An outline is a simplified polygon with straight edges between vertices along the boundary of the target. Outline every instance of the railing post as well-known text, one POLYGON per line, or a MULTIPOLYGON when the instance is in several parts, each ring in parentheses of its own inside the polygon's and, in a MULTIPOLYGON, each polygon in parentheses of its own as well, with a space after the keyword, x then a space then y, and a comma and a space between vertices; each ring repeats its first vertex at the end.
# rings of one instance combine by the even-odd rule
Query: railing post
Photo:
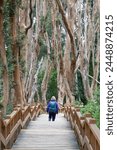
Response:
POLYGON ((66 119, 66 107, 64 107, 64 116, 66 119))
POLYGON ((75 123, 75 108, 73 107, 70 108, 71 114, 70 112, 70 117, 72 128, 73 129, 74 129, 75 123))
POLYGON ((70 118, 70 106, 67 106, 67 119, 69 122, 70 118))
POLYGON ((89 118, 91 118, 91 114, 90 113, 86 113, 88 114, 85 114, 85 134, 89 139, 90 133, 89 129, 90 129, 88 124, 86 123, 86 119, 89 118))
MULTIPOLYGON (((93 134, 90 134, 89 143, 90 145, 91 143, 91 147, 93 142, 94 147, 92 147, 96 150, 98 150, 96 143, 96 138, 93 137, 96 137, 91 135, 93 134)), ((89 125, 91 126, 96 124, 96 120, 93 118, 92 117, 89 121, 89 125)), ((96 132, 96 131, 95 130, 95 132, 96 132)))

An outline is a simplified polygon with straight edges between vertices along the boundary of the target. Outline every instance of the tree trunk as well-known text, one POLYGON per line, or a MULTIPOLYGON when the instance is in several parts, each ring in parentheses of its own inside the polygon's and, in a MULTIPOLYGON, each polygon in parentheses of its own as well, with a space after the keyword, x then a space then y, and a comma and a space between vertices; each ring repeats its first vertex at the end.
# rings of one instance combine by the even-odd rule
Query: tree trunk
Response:
POLYGON ((74 72, 76 63, 76 54, 75 43, 74 39, 73 30, 71 28, 69 22, 68 24, 68 19, 66 18, 64 10, 62 4, 60 0, 56 0, 57 4, 58 4, 59 10, 62 16, 63 21, 69 35, 71 44, 71 55, 72 59, 71 57, 72 62, 71 60, 72 70, 70 71, 74 72))
MULTIPOLYGON (((25 47, 23 48, 27 49, 25 51, 25 59, 24 57, 25 62, 25 66, 27 71, 25 73, 25 96, 27 100, 27 102, 31 102, 35 94, 35 90, 32 91, 32 86, 34 90, 35 89, 34 87, 35 75, 38 69, 37 67, 38 65, 38 57, 40 52, 40 48, 38 42, 39 38, 40 26, 40 3, 43 4, 39 1, 32 1, 32 7, 33 9, 34 5, 36 6, 35 11, 35 16, 33 18, 33 23, 31 27, 28 31, 26 38, 25 47), (29 60, 30 58, 30 62, 29 60)), ((29 15, 28 15, 30 11, 29 6, 27 8, 27 15, 29 19, 29 15)), ((26 23, 26 24, 30 24, 29 20, 27 18, 26 23)))
POLYGON ((4 20, 3 19, 3 14, 2 10, 3 6, 3 0, 1 0, 0 3, 0 55, 2 60, 3 68, 3 108, 4 106, 3 112, 5 116, 6 112, 6 108, 9 100, 9 83, 8 70, 7 59, 5 45, 4 40, 3 25, 4 20))
POLYGON ((17 45, 17 21, 15 13, 17 8, 15 8, 16 2, 15 0, 12 0, 12 6, 16 9, 12 11, 15 11, 13 12, 12 12, 10 17, 11 21, 11 26, 12 42, 12 53, 14 68, 13 74, 14 80, 15 98, 14 96, 14 105, 21 104, 22 107, 24 103, 23 100, 23 98, 21 86, 21 76, 20 72, 19 57, 19 47, 17 45))
POLYGON ((50 47, 49 40, 47 32, 46 35, 44 36, 46 36, 47 50, 47 58, 48 56, 47 60, 45 73, 43 79, 41 86, 42 97, 42 101, 45 107, 47 103, 46 97, 47 89, 48 82, 49 80, 52 67, 50 60, 50 47))
POLYGON ((57 24, 57 39, 58 37, 57 41, 58 47, 56 48, 57 54, 57 58, 56 56, 57 60, 57 81, 58 95, 58 102, 61 104, 63 104, 63 102, 65 94, 64 77, 63 79, 64 71, 63 60, 62 53, 61 38, 61 33, 59 24, 57 24))
POLYGON ((75 1, 74 2, 69 1, 67 5, 67 9, 68 11, 66 12, 67 16, 65 16, 65 14, 64 9, 60 0, 58 0, 56 1, 59 8, 59 10, 62 16, 62 19, 66 28, 67 31, 66 36, 66 45, 64 57, 64 78, 66 94, 68 94, 68 96, 67 96, 69 99, 70 103, 74 103, 74 98, 73 98, 74 96, 73 95, 75 83, 75 74, 74 74, 76 63, 76 52, 74 36, 73 31, 74 17, 74 13, 73 13, 75 1), (69 19, 69 23, 68 21, 69 19))
MULTIPOLYGON (((31 90, 31 94, 28 100, 28 104, 29 103, 33 102, 35 94, 36 94, 37 90, 37 86, 38 74, 40 70, 43 60, 43 56, 40 62, 39 62, 37 70, 35 75, 34 78, 33 84, 31 90)), ((38 95, 38 97, 39 97, 39 96, 38 95)))

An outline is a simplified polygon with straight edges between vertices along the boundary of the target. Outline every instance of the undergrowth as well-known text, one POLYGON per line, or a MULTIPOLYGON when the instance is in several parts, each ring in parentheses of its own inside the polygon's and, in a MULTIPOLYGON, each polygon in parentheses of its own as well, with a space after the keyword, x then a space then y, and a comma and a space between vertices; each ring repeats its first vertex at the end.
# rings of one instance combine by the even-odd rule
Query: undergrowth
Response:
POLYGON ((87 104, 87 105, 84 106, 80 109, 82 114, 90 113, 92 116, 92 117, 96 119, 96 123, 99 128, 100 128, 100 91, 98 88, 94 93, 93 99, 90 99, 87 104))

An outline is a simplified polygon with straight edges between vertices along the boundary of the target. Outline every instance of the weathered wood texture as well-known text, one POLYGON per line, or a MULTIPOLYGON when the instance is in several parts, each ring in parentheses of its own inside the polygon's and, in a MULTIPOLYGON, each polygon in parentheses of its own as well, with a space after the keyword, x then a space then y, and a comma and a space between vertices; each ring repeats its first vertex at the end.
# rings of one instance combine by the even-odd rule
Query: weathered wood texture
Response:
POLYGON ((55 122, 52 122, 48 121, 48 117, 47 114, 39 115, 41 116, 34 121, 33 121, 35 117, 39 114, 40 110, 40 105, 36 106, 27 106, 22 110, 21 108, 17 107, 8 118, 3 121, 1 117, 0 118, 0 143, 1 149, 6 148, 11 148, 11 147, 14 141, 15 142, 11 150, 64 150, 100 150, 100 135, 99 128, 95 125, 96 121, 92 118, 90 114, 86 114, 85 116, 82 116, 79 108, 68 107, 62 108, 61 106, 61 112, 64 112, 63 116, 63 113, 59 113, 55 122), (30 119, 31 120, 32 120, 27 127, 26 129, 26 126, 30 119), (73 130, 70 130, 72 126, 73 130), (66 121, 68 120, 71 122, 66 121), (64 117, 65 116, 67 120, 64 117), (23 128, 22 130, 20 129, 23 128), (75 135, 74 133, 75 130, 75 135), (75 136, 76 133, 76 138, 75 136))
POLYGON ((96 120, 92 118, 90 114, 87 114, 84 116, 81 115, 80 110, 81 109, 77 108, 76 109, 72 107, 66 107, 65 110, 65 118, 66 116, 67 120, 70 120, 72 127, 75 131, 77 138, 78 141, 80 146, 80 150, 100 150, 100 133, 99 129, 96 125, 96 120))
POLYGON ((73 130, 71 130, 71 126, 69 122, 65 119, 63 114, 61 113, 60 112, 57 116, 56 120, 53 123, 52 121, 48 121, 48 116, 47 114, 43 114, 39 116, 40 117, 35 120, 37 121, 31 121, 28 126, 27 129, 22 129, 15 143, 12 148, 12 150, 79 150, 78 144, 73 130))
POLYGON ((3 150, 5 148, 11 148, 18 135, 20 132, 21 128, 26 128, 26 127, 30 120, 32 120, 39 115, 40 111, 40 104, 36 104, 38 105, 29 106, 29 105, 24 107, 23 109, 19 106, 15 107, 14 111, 11 114, 6 116, 6 119, 2 119, 2 117, 0 117, 0 150, 3 150))

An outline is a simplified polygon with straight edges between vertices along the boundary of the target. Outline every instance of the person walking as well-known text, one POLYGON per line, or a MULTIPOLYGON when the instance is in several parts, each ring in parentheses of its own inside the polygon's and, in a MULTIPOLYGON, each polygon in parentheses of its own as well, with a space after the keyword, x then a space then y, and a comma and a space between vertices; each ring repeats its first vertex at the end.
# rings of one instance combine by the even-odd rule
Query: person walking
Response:
POLYGON ((58 104, 56 101, 55 95, 54 97, 53 95, 47 106, 47 113, 49 113, 49 121, 52 121, 50 120, 55 121, 56 117, 56 114, 58 114, 58 109, 59 111, 58 104))

